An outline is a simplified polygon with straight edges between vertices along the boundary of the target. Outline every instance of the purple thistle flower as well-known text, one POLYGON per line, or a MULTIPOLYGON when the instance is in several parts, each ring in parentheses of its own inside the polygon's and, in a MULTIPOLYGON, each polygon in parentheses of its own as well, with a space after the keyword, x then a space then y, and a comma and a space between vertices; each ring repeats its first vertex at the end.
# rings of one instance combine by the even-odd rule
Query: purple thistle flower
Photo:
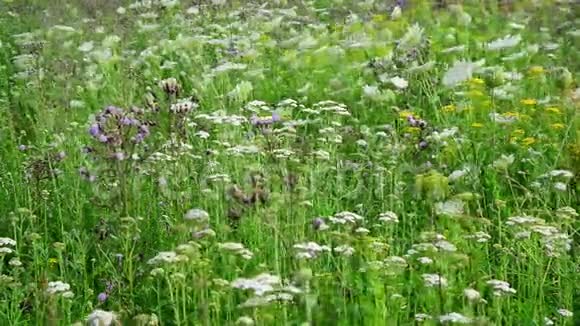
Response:
POLYGON ((89 129, 89 134, 94 137, 98 137, 101 133, 100 127, 98 123, 95 123, 91 125, 89 129))
POLYGON ((323 218, 320 217, 313 219, 312 223, 314 230, 319 230, 326 224, 323 218))
POLYGON ((108 141, 108 137, 106 135, 100 134, 97 138, 100 142, 105 143, 108 141))
POLYGON ((108 297, 108 294, 106 292, 102 292, 98 294, 98 298, 97 296, 99 302, 102 303, 106 301, 108 297))
POLYGON ((114 106, 109 106, 104 110, 104 114, 109 115, 119 115, 122 113, 122 109, 114 106))

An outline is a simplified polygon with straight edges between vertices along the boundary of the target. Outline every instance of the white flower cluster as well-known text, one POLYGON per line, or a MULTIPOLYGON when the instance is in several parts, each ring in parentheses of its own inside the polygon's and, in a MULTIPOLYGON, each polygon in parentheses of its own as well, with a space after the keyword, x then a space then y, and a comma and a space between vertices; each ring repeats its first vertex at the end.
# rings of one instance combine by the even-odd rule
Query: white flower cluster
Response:
POLYGON ((70 285, 61 281, 50 281, 52 282, 48 282, 48 285, 46 290, 47 294, 52 295, 59 295, 63 297, 64 298, 71 298, 75 295, 70 290, 70 285))
POLYGON ((299 243, 294 245, 293 248, 297 250, 296 257, 298 259, 312 259, 316 257, 323 252, 330 252, 330 247, 325 245, 320 245, 315 242, 307 242, 305 243, 299 243))
POLYGON ((4 237, 0 237, 0 255, 9 254, 13 253, 13 249, 9 247, 13 247, 16 246, 16 241, 10 238, 4 237))
POLYGON ((517 293, 515 289, 511 288, 509 283, 504 281, 498 280, 493 279, 486 282, 486 284, 492 287, 495 296, 502 296, 514 294, 517 293))
POLYGON ((382 213, 378 216, 378 220, 387 224, 395 224, 399 222, 399 220, 397 214, 391 211, 387 211, 387 212, 382 213))
POLYGON ((334 224, 355 224, 364 220, 364 218, 358 214, 346 211, 341 212, 337 213, 334 216, 329 218, 329 221, 334 224))
POLYGON ((222 250, 233 253, 237 255, 246 260, 248 260, 252 259, 254 255, 253 252, 246 248, 243 244, 239 243, 229 242, 225 242, 227 243, 222 243, 218 244, 218 247, 222 250))

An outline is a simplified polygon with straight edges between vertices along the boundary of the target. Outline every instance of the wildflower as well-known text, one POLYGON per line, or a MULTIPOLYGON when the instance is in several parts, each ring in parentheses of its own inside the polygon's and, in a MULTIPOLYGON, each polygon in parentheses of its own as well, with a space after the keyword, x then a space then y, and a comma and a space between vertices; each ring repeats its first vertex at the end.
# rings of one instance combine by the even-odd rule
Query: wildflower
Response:
POLYGON ((391 211, 387 211, 387 212, 382 213, 378 216, 378 220, 380 221, 388 224, 393 223, 397 223, 399 222, 397 214, 391 211))
POLYGON ((525 215, 521 216, 517 216, 509 217, 507 221, 506 220, 506 225, 512 226, 519 225, 521 226, 539 224, 544 224, 545 222, 544 220, 536 217, 525 215))
POLYGON ((425 265, 429 265, 433 263, 433 260, 431 258, 427 257, 421 257, 417 258, 417 261, 422 264, 425 265))
POLYGON ((529 146, 535 143, 536 141, 537 140, 533 137, 527 137, 522 140, 522 144, 526 146, 529 146))
POLYGON ((440 215, 457 216, 462 215, 464 212, 464 208, 465 204, 463 201, 456 199, 452 199, 444 202, 439 202, 435 204, 435 210, 436 214, 440 215))
POLYGON ((250 122, 253 126, 257 127, 261 127, 271 125, 277 122, 281 121, 281 117, 279 113, 275 112, 272 112, 270 116, 263 117, 259 117, 255 115, 254 115, 250 118, 250 122))
POLYGON ((296 244, 292 247, 297 250, 296 258, 301 259, 312 259, 317 257, 320 253, 325 252, 330 252, 330 247, 323 245, 322 246, 314 242, 307 242, 303 243, 296 244))
POLYGON ((546 317, 544 317, 544 325, 546 326, 550 326, 554 325, 554 323, 550 318, 546 317))
POLYGON ((228 251, 240 256, 242 258, 246 260, 251 260, 249 259, 253 258, 253 253, 248 249, 246 249, 244 245, 240 243, 228 242, 224 243, 222 243, 218 244, 218 247, 223 250, 228 251))
POLYGON ((553 170, 549 172, 549 175, 552 177, 559 177, 567 180, 572 178, 574 177, 574 173, 570 171, 566 170, 553 170))
POLYGON ((332 218, 331 216, 329 220, 333 223, 336 224, 354 224, 363 220, 364 218, 358 214, 346 211, 342 211, 344 212, 336 213, 332 218))
POLYGON ((452 104, 448 104, 450 105, 446 105, 441 108, 442 111, 446 113, 455 112, 456 110, 456 106, 452 104))
POLYGON ((465 288, 463 294, 464 292, 464 296, 471 302, 479 302, 481 299, 481 295, 478 291, 471 288, 465 288))
POLYGON ((555 190, 562 192, 568 191, 567 190, 567 185, 565 183, 561 182, 555 182, 553 186, 555 190))
POLYGON ((527 98, 525 99, 520 100, 520 104, 529 106, 536 105, 538 100, 530 98, 527 98))
POLYGON ((507 155, 502 154, 501 157, 493 162, 492 166, 496 169, 504 171, 512 164, 514 163, 515 159, 514 155, 513 154, 507 155))
POLYGON ((491 236, 485 232, 479 231, 473 234, 467 235, 464 237, 467 239, 472 239, 479 243, 484 243, 488 242, 491 238, 491 236))
POLYGON ((196 208, 188 210, 184 216, 184 220, 189 221, 196 221, 200 222, 207 221, 209 218, 209 214, 204 210, 197 208, 196 208))
POLYGON ((22 263, 19 258, 15 257, 14 257, 10 259, 9 264, 9 265, 14 267, 18 267, 22 266, 22 263))
POLYGON ((515 294, 516 290, 512 288, 511 288, 509 283, 504 281, 493 279, 495 280, 490 280, 485 283, 490 286, 491 286, 494 291, 494 295, 497 296, 502 296, 506 295, 515 294))
POLYGON ((105 292, 101 292, 97 297, 98 301, 102 303, 106 301, 108 297, 108 294, 105 292))
POLYGON ((454 182, 459 180, 461 179, 470 172, 470 170, 469 168, 465 168, 461 170, 456 170, 451 173, 448 177, 448 179, 450 182, 454 182))
POLYGON ((503 38, 500 38, 495 40, 491 42, 486 45, 486 48, 491 51, 499 50, 507 48, 516 47, 514 46, 518 45, 522 38, 519 34, 515 36, 508 35, 503 38))
POLYGON ((449 252, 453 252, 457 251, 457 250, 456 246, 446 240, 437 240, 433 245, 437 248, 443 251, 449 252))
POLYGON ((427 314, 421 313, 419 313, 414 315, 415 320, 421 322, 427 320, 432 319, 432 316, 427 314))
POLYGON ((408 87, 408 81, 398 76, 397 76, 390 79, 389 80, 390 83, 394 85, 397 89, 404 89, 408 87))
POLYGON ((253 278, 239 278, 231 282, 231 287, 244 290, 253 290, 255 295, 261 296, 267 293, 275 290, 275 286, 279 286, 281 281, 279 277, 277 276, 266 273, 263 273, 258 275, 253 278))
POLYGON ((329 228, 324 219, 320 217, 316 218, 312 222, 314 230, 323 231, 329 228))
POLYGON ((187 256, 181 256, 177 255, 177 253, 173 251, 163 251, 158 253, 155 257, 149 259, 148 264, 152 265, 169 264, 170 264, 182 261, 187 260, 187 256))
POLYGON ((349 257, 353 255, 355 251, 356 250, 352 247, 347 245, 341 245, 334 248, 334 252, 338 253, 346 257, 349 257))
POLYGON ((190 112, 191 112, 199 107, 199 105, 197 102, 190 99, 182 99, 177 102, 171 105, 170 109, 170 113, 171 112, 175 114, 186 114, 190 112))
POLYGON ((422 276, 424 283, 426 287, 443 287, 441 288, 447 287, 448 283, 446 279, 443 277, 439 275, 435 274, 423 274, 422 276))
POLYGON ((510 124, 515 122, 518 120, 518 116, 505 114, 504 115, 496 113, 490 113, 489 116, 491 120, 499 124, 510 124))
POLYGON ((408 28, 406 32, 400 40, 397 46, 398 50, 406 51, 410 49, 418 47, 422 41, 423 37, 424 29, 418 24, 414 24, 408 28))
POLYGON ((472 319, 461 314, 459 313, 453 312, 448 314, 442 315, 438 318, 441 323, 449 323, 466 324, 470 324, 472 321, 472 319))
POLYGON ((559 314, 564 317, 573 317, 574 313, 566 309, 565 309, 562 308, 557 310, 558 314, 559 314))
POLYGON ((236 325, 249 326, 255 325, 254 324, 254 320, 250 317, 246 316, 242 316, 238 318, 236 322, 236 325))
POLYGON ((52 281, 54 282, 49 282, 46 291, 49 294, 55 294, 62 293, 66 292, 70 290, 70 285, 61 281, 52 281))
POLYGON ((4 237, 0 237, 0 247, 11 246, 16 246, 16 241, 10 238, 4 237))
POLYGON ((528 69, 529 73, 533 75, 539 75, 544 73, 545 71, 545 69, 541 66, 533 66, 528 69))
POLYGON ((557 107, 546 107, 544 110, 548 113, 557 114, 555 115, 560 115, 562 114, 561 110, 557 107))
POLYGON ((116 324, 117 322, 117 316, 112 312, 105 311, 97 309, 98 310, 94 310, 87 318, 87 321, 88 325, 93 326, 111 326, 116 324))
POLYGON ((480 63, 476 63, 463 61, 457 61, 444 75, 442 79, 442 83, 444 86, 451 87, 470 79, 475 70, 480 66, 480 63))
POLYGON ((578 217, 579 215, 574 208, 567 206, 565 207, 564 207, 557 209, 555 213, 557 217, 561 218, 562 219, 572 219, 578 217))
POLYGON ((363 227, 358 227, 354 232, 358 234, 365 235, 371 232, 367 229, 363 227))
POLYGON ((550 125, 550 127, 551 129, 560 130, 565 128, 566 126, 564 124, 560 123, 554 123, 550 125))
POLYGON ((179 83, 176 78, 169 78, 162 80, 159 82, 159 86, 167 95, 171 95, 175 96, 179 94, 181 87, 179 83))
POLYGON ((384 264, 385 264, 388 266, 395 266, 403 268, 407 267, 408 265, 407 261, 402 257, 398 256, 389 256, 384 260, 384 264))

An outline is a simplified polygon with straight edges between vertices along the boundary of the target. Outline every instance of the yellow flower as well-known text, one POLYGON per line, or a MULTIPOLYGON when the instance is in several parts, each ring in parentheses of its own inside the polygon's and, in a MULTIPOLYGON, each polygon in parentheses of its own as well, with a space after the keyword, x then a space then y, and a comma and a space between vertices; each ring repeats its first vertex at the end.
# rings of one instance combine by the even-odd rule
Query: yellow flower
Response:
POLYGON ((535 105, 537 104, 537 100, 529 98, 525 99, 522 99, 520 102, 521 104, 526 105, 535 105))
POLYGON ((526 146, 529 146, 535 143, 536 141, 537 140, 533 137, 527 137, 522 140, 522 144, 526 146))
POLYGON ((546 112, 555 114, 560 115, 561 113, 560 109, 557 107, 546 107, 545 110, 546 112))
POLYGON ((550 125, 551 128, 557 130, 564 129, 565 127, 565 125, 561 123, 554 123, 550 125))
POLYGON ((517 129, 512 132, 512 137, 518 138, 516 137, 522 136, 526 133, 525 132, 523 129, 517 129))
POLYGON ((409 133, 418 133, 422 130, 420 128, 416 127, 409 127, 405 128, 405 131, 409 133))
POLYGON ((418 119, 420 118, 412 112, 410 111, 402 111, 399 113, 399 117, 405 119, 406 119, 410 116, 414 116, 417 120, 418 119))
POLYGON ((519 118, 521 117, 521 114, 517 112, 513 112, 509 111, 503 114, 503 116, 508 118, 512 117, 519 118))
POLYGON ((536 74, 536 75, 544 73, 545 70, 544 69, 542 66, 533 66, 529 68, 529 73, 532 74, 536 74))
POLYGON ((471 127, 476 128, 482 128, 484 125, 481 123, 475 122, 471 124, 471 127))
POLYGON ((469 92, 469 96, 474 97, 480 97, 484 96, 484 93, 482 91, 474 89, 475 90, 470 90, 469 92))
POLYGON ((58 259, 56 258, 50 258, 49 257, 48 262, 51 267, 56 265, 57 263, 58 265, 58 259))
POLYGON ((442 107, 442 111, 446 113, 454 112, 456 109, 455 105, 451 104, 449 105, 447 105, 442 107))
POLYGON ((485 81, 484 80, 480 78, 475 77, 470 79, 470 83, 477 85, 484 85, 485 83, 485 81))

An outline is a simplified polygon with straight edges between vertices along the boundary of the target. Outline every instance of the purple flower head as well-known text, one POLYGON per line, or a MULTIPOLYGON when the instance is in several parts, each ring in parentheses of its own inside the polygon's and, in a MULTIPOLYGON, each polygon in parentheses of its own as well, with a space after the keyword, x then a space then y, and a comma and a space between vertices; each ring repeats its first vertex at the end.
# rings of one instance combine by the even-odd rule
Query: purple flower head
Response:
POLYGON ((104 110, 104 114, 107 115, 119 115, 122 113, 122 109, 114 106, 109 106, 104 110))
POLYGON ((313 227, 315 230, 319 230, 325 223, 324 219, 320 217, 316 218, 315 218, 312 223, 313 227))
POLYGON ((134 125, 134 122, 135 120, 129 117, 125 116, 121 118, 119 122, 120 122, 121 125, 128 126, 134 125))
POLYGON ((98 123, 94 123, 90 126, 89 130, 89 134, 94 137, 98 137, 101 133, 101 131, 100 127, 98 123))
POLYGON ((102 292, 100 293, 99 293, 97 298, 100 303, 104 303, 107 299, 108 298, 108 294, 106 292, 102 292))
POLYGON ((428 145, 429 145, 427 141, 423 140, 422 139, 419 143, 419 147, 420 149, 424 149, 428 147, 428 145))
POLYGON ((115 285, 112 281, 107 281, 106 284, 106 292, 109 293, 114 289, 115 285))
POLYGON ((98 141, 104 143, 106 143, 108 141, 108 137, 106 135, 100 134, 97 137, 98 141))
POLYGON ((121 161, 125 159, 125 154, 122 152, 118 152, 114 153, 112 157, 116 160, 121 161))
POLYGON ((254 126, 259 127, 264 126, 271 125, 277 122, 281 121, 281 117, 279 113, 275 112, 272 112, 270 117, 259 117, 254 114, 250 119, 251 124, 254 126))
POLYGON ((18 149, 21 151, 25 151, 27 150, 27 146, 23 144, 22 144, 18 146, 18 149))
POLYGON ((133 138, 132 137, 133 142, 138 143, 144 142, 143 141, 145 137, 145 135, 141 133, 136 134, 133 138))

